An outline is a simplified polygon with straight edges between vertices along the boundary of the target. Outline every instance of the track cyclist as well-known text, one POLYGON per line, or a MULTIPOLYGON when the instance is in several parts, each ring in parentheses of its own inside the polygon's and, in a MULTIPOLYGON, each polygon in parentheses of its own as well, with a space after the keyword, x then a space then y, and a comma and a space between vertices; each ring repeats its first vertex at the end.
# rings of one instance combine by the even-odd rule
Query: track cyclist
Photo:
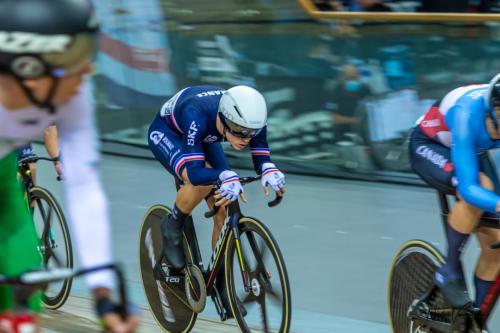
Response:
MULTIPOLYGON (((267 109, 265 100, 261 93, 250 87, 241 85, 225 90, 216 86, 196 86, 188 87, 180 91, 165 103, 149 127, 149 146, 156 158, 182 185, 177 194, 173 210, 162 222, 164 255, 174 269, 182 269, 186 263, 182 242, 182 231, 183 223, 193 210, 212 190, 211 184, 217 181, 221 182, 220 190, 212 197, 207 199, 208 205, 224 207, 239 197, 246 202, 242 186, 237 175, 229 166, 220 142, 226 139, 235 150, 242 150, 250 146, 255 171, 262 176, 261 182, 267 196, 269 192, 268 185, 281 197, 285 192, 285 176, 271 161, 267 138, 267 109)), ((225 209, 220 209, 214 217, 214 226, 212 236, 212 248, 215 245, 226 215, 225 209)), ((223 304, 230 315, 228 300, 223 285, 223 278, 221 274, 216 280, 217 289, 221 292, 223 304)))
MULTIPOLYGON (((461 259, 461 254, 470 235, 474 230, 482 214, 495 214, 500 212, 500 196, 496 193, 500 188, 495 168, 488 155, 487 150, 500 147, 500 131, 498 121, 500 114, 500 73, 487 84, 468 85, 453 90, 433 105, 419 121, 411 136, 410 143, 410 159, 412 167, 417 174, 430 185, 447 194, 456 194, 459 200, 449 213, 446 234, 448 246, 446 264, 439 268, 435 276, 435 282, 442 291, 446 301, 452 306, 458 308, 469 306, 472 302, 467 290, 461 259)), ((481 253, 476 266, 474 280, 476 293, 473 304, 476 308, 482 303, 500 268, 500 252, 489 248, 489 245, 500 240, 500 229, 482 228, 475 232, 481 247, 481 253)))
MULTIPOLYGON (((99 157, 96 148, 96 131, 93 121, 93 109, 87 86, 83 83, 85 76, 91 72, 91 60, 97 48, 98 27, 93 10, 88 0, 0 0, 0 269, 0 274, 13 275, 41 267, 41 260, 37 248, 37 236, 29 213, 24 203, 20 185, 16 179, 16 148, 20 147, 44 132, 49 125, 57 125, 63 159, 67 208, 71 219, 81 264, 85 268, 112 263, 110 229, 106 201, 96 166, 99 157)), ((133 333, 138 325, 138 316, 132 315, 123 320, 118 314, 117 307, 111 299, 111 291, 114 286, 114 277, 111 271, 88 274, 86 281, 94 297, 96 310, 107 333, 133 333)), ((10 287, 2 285, 0 289, 0 333, 35 332, 40 330, 36 317, 41 307, 40 292, 31 295, 26 302, 16 304, 14 298, 19 295, 10 287)))

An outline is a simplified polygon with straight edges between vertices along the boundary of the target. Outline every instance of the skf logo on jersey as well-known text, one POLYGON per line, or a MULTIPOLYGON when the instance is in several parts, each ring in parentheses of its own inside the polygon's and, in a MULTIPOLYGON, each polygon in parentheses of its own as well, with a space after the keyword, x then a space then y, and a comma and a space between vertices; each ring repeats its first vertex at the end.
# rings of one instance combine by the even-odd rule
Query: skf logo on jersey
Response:
POLYGON ((224 90, 215 90, 211 91, 208 91, 197 94, 197 97, 201 98, 202 97, 211 96, 222 95, 224 92, 224 90))
POLYGON ((23 56, 18 58, 17 58, 12 62, 11 67, 12 71, 19 76, 26 79, 30 78, 34 78, 42 75, 45 71, 45 67, 41 60, 35 57, 29 56, 23 56))
POLYGON ((441 123, 439 119, 432 119, 428 120, 425 120, 421 123, 423 127, 438 127, 442 124, 441 123))
POLYGON ((157 131, 152 131, 150 134, 150 140, 156 145, 158 145, 164 136, 164 133, 157 131))
POLYGON ((193 121, 190 126, 188 131, 187 138, 187 144, 191 146, 194 146, 195 140, 196 135, 198 131, 198 128, 195 122, 196 121, 193 121))
POLYGON ((417 154, 423 157, 428 160, 442 169, 446 172, 451 172, 453 169, 453 164, 447 161, 449 160, 440 154, 434 151, 430 148, 424 145, 425 146, 419 146, 416 151, 417 154))
POLYGON ((35 33, 23 32, 10 32, 0 31, 0 50, 2 50, 14 53, 56 53, 65 51, 71 41, 71 37, 67 35, 44 35, 35 33))

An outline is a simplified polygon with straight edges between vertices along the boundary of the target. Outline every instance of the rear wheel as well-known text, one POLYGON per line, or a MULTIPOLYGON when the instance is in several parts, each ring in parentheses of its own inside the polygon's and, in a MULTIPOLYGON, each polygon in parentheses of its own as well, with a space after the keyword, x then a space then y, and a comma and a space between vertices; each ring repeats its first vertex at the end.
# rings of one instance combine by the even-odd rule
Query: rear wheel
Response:
MULTIPOLYGON (((388 289, 388 298, 389 316, 392 332, 397 333, 414 333, 418 332, 427 333, 434 332, 424 326, 408 318, 408 311, 415 300, 420 298, 433 287, 435 270, 445 262, 442 254, 433 246, 423 241, 417 240, 411 240, 404 244, 394 257, 390 273, 388 289)), ((442 295, 437 291, 433 293, 432 302, 432 306, 439 306, 446 307, 442 295)))
MULTIPOLYGON (((61 267, 73 268, 73 254, 71 240, 68 226, 63 213, 58 203, 49 191, 40 187, 34 187, 30 189, 31 205, 33 213, 34 224, 39 238, 39 250, 43 260, 44 266, 48 268, 61 267)), ((57 309, 63 305, 67 299, 71 290, 72 280, 73 279, 69 278, 60 282, 53 282, 45 289, 42 296, 42 300, 46 308, 51 309, 57 309)))
POLYGON ((242 332, 275 332, 286 333, 290 331, 291 313, 291 302, 290 287, 285 263, 277 243, 266 226, 256 219, 245 217, 239 220, 240 242, 239 246, 243 255, 241 259, 244 264, 250 285, 250 290, 245 290, 240 267, 240 258, 237 251, 237 245, 232 231, 228 237, 225 259, 226 277, 226 285, 228 292, 231 309, 242 332), (245 317, 242 313, 241 308, 236 304, 237 298, 243 305, 247 313, 245 317))
MULTIPOLYGON (((170 213, 170 209, 162 205, 155 205, 149 209, 144 218, 140 234, 139 247, 140 265, 142 282, 150 309, 155 319, 164 332, 175 333, 179 333, 190 332, 196 321, 197 315, 190 306, 184 290, 184 283, 173 284, 155 276, 153 268, 162 256, 162 246, 163 242, 161 234, 160 224, 164 217, 170 213)), ((187 253, 187 262, 193 262, 190 259, 190 253, 187 253)), ((162 269, 167 269, 166 263, 162 262, 162 269)))

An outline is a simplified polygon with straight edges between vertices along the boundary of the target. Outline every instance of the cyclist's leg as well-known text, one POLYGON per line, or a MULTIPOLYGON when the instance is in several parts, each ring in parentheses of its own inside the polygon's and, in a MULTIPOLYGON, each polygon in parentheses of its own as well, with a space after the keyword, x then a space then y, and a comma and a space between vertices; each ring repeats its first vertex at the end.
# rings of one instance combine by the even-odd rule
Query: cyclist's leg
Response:
MULTIPOLYGON (((500 230, 489 228, 481 228, 477 230, 476 235, 481 247, 481 254, 478 260, 474 276, 474 282, 476 293, 474 304, 477 307, 479 307, 500 270, 500 251, 491 249, 490 244, 500 241, 500 230)), ((480 157, 481 165, 481 169, 492 182, 492 186, 497 194, 500 190, 500 183, 494 165, 486 153, 480 157)))
MULTIPOLYGON (((436 281, 442 289, 448 301, 453 305, 460 306, 469 302, 460 256, 465 244, 483 212, 460 199, 452 209, 448 217, 447 230, 446 234, 448 247, 446 264, 439 269, 436 275, 436 281)), ((449 148, 427 138, 417 127, 412 134, 409 147, 411 164, 414 170, 424 181, 446 194, 456 194, 454 167, 451 161, 451 153, 449 148)), ((491 186, 491 181, 482 173, 480 177, 483 186, 491 186)))
MULTIPOLYGON (((38 241, 32 218, 25 204, 21 187, 17 179, 17 171, 16 154, 11 154, 0 161, 0 244, 1 248, 0 253, 0 269, 1 274, 12 275, 16 275, 29 270, 37 269, 41 267, 42 261, 37 247, 38 241)), ((13 309, 15 306, 13 299, 13 288, 5 285, 0 285, 0 312, 13 309)), ((41 293, 39 291, 29 298, 26 305, 33 311, 39 312, 41 308, 41 293)))
MULTIPOLYGON (((207 161, 209 165, 215 169, 222 170, 230 170, 230 167, 224 152, 221 144, 217 142, 218 143, 206 144, 205 147, 205 156, 207 161)), ((226 215, 226 209, 220 209, 214 217, 214 225, 212 235, 212 249, 214 248, 217 241, 218 235, 220 234, 226 215)), ((212 197, 208 198, 207 203, 211 210, 215 203, 215 199, 212 197)))
POLYGON ((185 266, 185 260, 182 243, 182 226, 193 210, 208 194, 211 190, 211 186, 195 186, 190 183, 185 166, 179 162, 183 154, 182 145, 182 137, 168 128, 161 118, 157 117, 150 126, 148 138, 149 147, 156 158, 165 168, 171 174, 181 180, 183 184, 178 191, 176 195, 176 199, 171 213, 162 222, 161 226, 164 239, 164 254, 167 259, 174 267, 179 269, 185 266))
POLYGON ((500 272, 500 250, 490 249, 490 245, 496 242, 500 241, 500 230, 489 228, 481 228, 475 233, 480 243, 481 249, 481 253, 477 263, 474 279, 475 287, 476 289, 475 306, 479 307, 491 286, 500 272))

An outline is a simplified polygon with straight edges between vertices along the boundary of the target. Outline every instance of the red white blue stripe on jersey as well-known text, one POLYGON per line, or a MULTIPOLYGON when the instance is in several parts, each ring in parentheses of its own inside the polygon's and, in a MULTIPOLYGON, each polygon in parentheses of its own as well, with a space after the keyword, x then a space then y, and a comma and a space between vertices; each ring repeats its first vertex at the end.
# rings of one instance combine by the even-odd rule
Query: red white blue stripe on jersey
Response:
POLYGON ((181 177, 180 172, 181 168, 187 163, 193 161, 202 161, 206 160, 204 154, 193 153, 191 154, 185 154, 174 163, 174 169, 176 174, 180 177, 181 177))
POLYGON ((268 156, 270 155, 270 151, 269 148, 252 148, 251 151, 251 155, 254 156, 268 156))

